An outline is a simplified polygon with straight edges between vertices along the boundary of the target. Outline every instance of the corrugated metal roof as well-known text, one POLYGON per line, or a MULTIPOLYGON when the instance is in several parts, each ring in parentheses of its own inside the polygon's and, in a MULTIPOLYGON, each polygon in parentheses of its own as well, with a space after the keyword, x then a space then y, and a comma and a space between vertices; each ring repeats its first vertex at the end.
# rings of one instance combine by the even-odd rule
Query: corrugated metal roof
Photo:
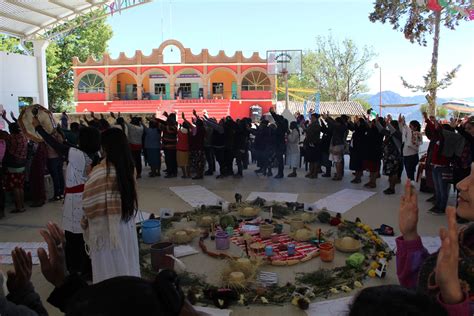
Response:
MULTIPOLYGON (((360 103, 356 101, 326 101, 320 102, 319 109, 318 113, 324 113, 328 112, 332 116, 338 116, 342 115, 357 116, 355 115, 361 116, 365 114, 366 112, 360 103)), ((289 108, 291 112, 298 112, 303 113, 304 109, 304 102, 289 101, 289 108)), ((315 108, 315 101, 308 101, 306 104, 307 111, 315 108)))
MULTIPOLYGON (((113 11, 115 7, 115 1, 107 0, 17 0, 0 0, 0 33, 9 34, 24 39, 33 39, 38 37, 49 31, 53 28, 77 17, 93 10, 101 9, 107 6, 113 8, 108 11, 113 11)), ((124 9, 151 1, 152 0, 140 0, 124 9)))

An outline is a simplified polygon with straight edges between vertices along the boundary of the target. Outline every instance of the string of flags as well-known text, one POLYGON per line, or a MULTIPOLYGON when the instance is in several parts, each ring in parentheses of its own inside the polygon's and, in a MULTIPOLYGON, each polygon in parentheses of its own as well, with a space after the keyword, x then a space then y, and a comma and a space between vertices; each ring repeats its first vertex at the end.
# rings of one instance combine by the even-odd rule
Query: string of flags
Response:
POLYGON ((444 0, 416 0, 416 3, 420 6, 426 7, 430 10, 439 12, 445 9, 451 14, 455 15, 459 14, 466 18, 470 20, 474 20, 474 0, 467 1, 467 4, 464 4, 466 1, 462 1, 461 5, 457 4, 456 1, 444 0))

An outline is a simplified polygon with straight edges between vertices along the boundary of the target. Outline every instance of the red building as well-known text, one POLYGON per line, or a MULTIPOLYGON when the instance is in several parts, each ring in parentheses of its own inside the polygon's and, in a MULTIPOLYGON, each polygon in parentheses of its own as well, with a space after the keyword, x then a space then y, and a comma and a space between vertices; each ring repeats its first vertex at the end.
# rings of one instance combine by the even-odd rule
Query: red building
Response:
POLYGON ((199 54, 195 55, 176 40, 166 40, 148 56, 143 55, 138 49, 131 59, 122 52, 117 59, 113 59, 106 53, 99 62, 90 57, 83 63, 77 58, 73 58, 74 82, 74 92, 77 112, 140 112, 171 111, 175 110, 189 114, 194 107, 199 113, 205 109, 216 118, 229 115, 235 118, 249 116, 250 106, 260 105, 265 113, 272 105, 272 100, 275 89, 275 77, 268 75, 266 59, 262 59, 256 51, 250 58, 245 58, 240 50, 230 57, 221 51, 215 56, 210 55, 207 49, 203 49, 199 54), (170 46, 178 50, 178 61, 168 62, 166 56, 170 46))

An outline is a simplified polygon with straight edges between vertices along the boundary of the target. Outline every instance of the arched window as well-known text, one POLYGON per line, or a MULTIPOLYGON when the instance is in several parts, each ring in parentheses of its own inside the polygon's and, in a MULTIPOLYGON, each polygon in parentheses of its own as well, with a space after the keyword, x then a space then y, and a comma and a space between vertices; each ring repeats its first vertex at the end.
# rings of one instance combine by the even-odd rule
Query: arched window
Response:
POLYGON ((105 87, 104 82, 101 77, 95 74, 88 74, 84 76, 83 76, 80 81, 78 87, 79 94, 80 93, 104 93, 105 91, 105 87))
POLYGON ((252 71, 245 75, 245 76, 242 81, 242 91, 250 91, 254 90, 263 91, 267 91, 271 90, 271 84, 270 80, 266 74, 260 71, 252 71))

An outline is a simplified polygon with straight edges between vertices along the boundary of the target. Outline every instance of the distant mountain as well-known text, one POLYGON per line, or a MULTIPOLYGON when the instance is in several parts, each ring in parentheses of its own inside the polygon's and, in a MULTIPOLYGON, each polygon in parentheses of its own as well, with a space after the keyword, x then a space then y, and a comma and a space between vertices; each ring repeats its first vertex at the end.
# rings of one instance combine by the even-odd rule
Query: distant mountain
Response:
MULTIPOLYGON (((397 116, 400 114, 404 115, 407 120, 421 120, 420 105, 424 104, 427 102, 425 97, 422 95, 411 96, 405 97, 395 92, 391 91, 382 91, 382 104, 385 105, 410 104, 415 104, 417 105, 406 107, 395 107, 383 108, 382 110, 384 114, 390 113, 391 114, 397 116)), ((378 112, 380 101, 380 92, 374 95, 368 94, 359 95, 358 97, 365 100, 378 112)), ((438 98, 436 102, 439 104, 456 98, 438 98)), ((474 101, 474 97, 470 98, 463 98, 469 101, 474 101)))

